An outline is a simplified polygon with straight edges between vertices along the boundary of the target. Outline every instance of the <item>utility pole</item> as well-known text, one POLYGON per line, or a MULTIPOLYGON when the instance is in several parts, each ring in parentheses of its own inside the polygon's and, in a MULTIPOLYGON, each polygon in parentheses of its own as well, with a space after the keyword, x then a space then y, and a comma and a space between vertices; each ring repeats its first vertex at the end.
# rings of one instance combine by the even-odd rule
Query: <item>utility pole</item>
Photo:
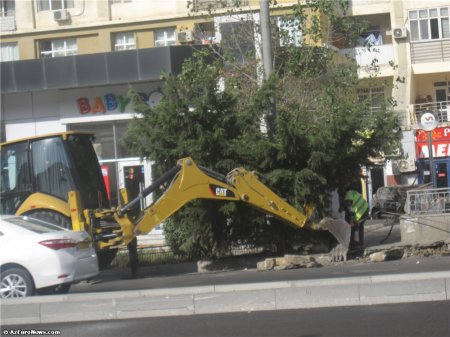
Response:
MULTIPOLYGON (((269 0, 260 0, 260 21, 261 33, 262 55, 264 71, 264 80, 268 80, 272 72, 273 67, 272 66, 272 42, 270 26, 269 0)), ((268 136, 270 137, 274 134, 275 130, 276 112, 276 106, 274 97, 269 97, 270 105, 269 110, 267 116, 267 128, 268 136)))
POLYGON ((264 79, 267 80, 272 72, 272 43, 270 27, 269 1, 270 0, 260 0, 260 15, 261 35, 262 51, 262 55, 264 70, 264 79))

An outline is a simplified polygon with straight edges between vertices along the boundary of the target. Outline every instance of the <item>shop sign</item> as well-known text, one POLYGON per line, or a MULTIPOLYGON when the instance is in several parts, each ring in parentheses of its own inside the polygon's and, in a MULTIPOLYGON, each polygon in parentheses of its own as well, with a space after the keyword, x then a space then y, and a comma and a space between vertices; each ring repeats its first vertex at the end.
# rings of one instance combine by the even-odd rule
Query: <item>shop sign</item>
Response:
MULTIPOLYGON (((435 129, 431 131, 433 154, 434 157, 450 157, 450 127, 440 127, 435 129)), ((428 139, 428 132, 423 130, 416 130, 416 152, 417 158, 429 158, 428 139)))
MULTIPOLYGON (((108 93, 102 96, 97 96, 92 99, 84 96, 77 99, 76 101, 79 113, 83 115, 90 114, 104 113, 108 112, 117 111, 121 113, 125 112, 126 108, 131 102, 130 98, 126 97, 122 95, 116 95, 112 93, 108 93)), ((147 94, 142 92, 138 93, 141 97, 142 101, 146 103, 149 106, 153 106, 157 104, 162 95, 160 91, 156 90, 151 92, 147 94)))
POLYGON ((426 131, 430 131, 434 130, 437 126, 438 123, 436 118, 434 114, 430 112, 426 112, 422 114, 420 118, 420 124, 422 129, 426 131))

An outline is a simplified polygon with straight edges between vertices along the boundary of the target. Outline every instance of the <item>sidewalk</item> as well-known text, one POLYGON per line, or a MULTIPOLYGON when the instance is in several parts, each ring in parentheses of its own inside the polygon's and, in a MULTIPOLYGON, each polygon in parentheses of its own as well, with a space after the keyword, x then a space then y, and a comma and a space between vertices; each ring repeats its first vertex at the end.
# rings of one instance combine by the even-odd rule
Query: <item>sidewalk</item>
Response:
MULTIPOLYGON (((403 269, 398 272, 390 272, 388 267, 381 272, 379 267, 384 264, 343 264, 334 267, 292 271, 268 272, 248 272, 247 282, 229 283, 230 279, 220 282, 220 273, 212 274, 210 284, 197 286, 170 286, 163 277, 160 281, 164 286, 151 289, 150 281, 158 278, 137 280, 144 283, 145 289, 120 291, 75 293, 64 295, 30 297, 26 298, 1 300, 1 324, 6 325, 122 319, 130 318, 238 312, 344 306, 450 300, 450 256, 439 257, 441 269, 436 271, 425 268, 424 264, 418 264, 417 268, 403 269), (367 271, 362 275, 361 265, 367 271), (263 282, 255 282, 268 276, 263 282), (340 275, 335 271, 339 269, 340 275)), ((389 248, 400 244, 398 225, 393 227, 391 235, 382 246, 378 243, 385 238, 390 229, 381 221, 368 223, 366 227, 366 245, 373 249, 389 248)), ((197 273, 171 278, 176 280, 191 277, 198 277, 197 273)), ((404 266, 415 261, 403 261, 404 266)))
POLYGON ((450 270, 440 272, 368 276, 313 280, 287 281, 241 284, 220 285, 114 292, 76 294, 22 298, 1 301, 1 326, 7 325, 121 319, 131 318, 186 315, 274 310, 379 304, 450 300, 450 270))

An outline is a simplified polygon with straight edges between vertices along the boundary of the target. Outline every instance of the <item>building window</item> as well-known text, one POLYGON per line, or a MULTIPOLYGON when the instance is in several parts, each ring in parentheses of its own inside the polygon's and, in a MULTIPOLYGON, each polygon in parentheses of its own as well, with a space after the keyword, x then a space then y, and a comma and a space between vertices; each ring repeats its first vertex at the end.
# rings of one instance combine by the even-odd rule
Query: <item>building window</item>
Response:
POLYGON ((440 8, 435 8, 415 10, 409 11, 411 41, 433 40, 440 39, 450 38, 450 34, 449 17, 450 7, 442 7, 440 8))
POLYGON ((134 32, 126 32, 124 33, 115 33, 114 36, 114 50, 117 51, 123 50, 136 49, 135 34, 134 32))
POLYGON ((371 112, 378 109, 381 109, 385 104, 384 88, 382 87, 374 87, 372 88, 359 88, 357 89, 358 101, 363 104, 367 104, 370 108, 371 112))
POLYGON ((64 56, 77 55, 77 48, 76 39, 59 39, 57 40, 50 40, 41 42, 40 47, 41 58, 57 57, 64 56))
POLYGON ((175 28, 169 28, 165 29, 155 30, 155 45, 156 47, 165 46, 170 46, 175 44, 175 28))
POLYGON ((284 46, 291 45, 300 46, 302 39, 302 35, 300 23, 300 20, 291 16, 279 16, 275 18, 276 22, 276 30, 278 35, 278 39, 280 46, 284 46))
POLYGON ((74 0, 36 0, 37 7, 37 11, 42 11, 59 10, 63 9, 74 8, 74 0))
POLYGON ((0 0, 0 15, 1 17, 10 16, 14 16, 15 12, 15 0, 0 0))
POLYGON ((17 43, 1 43, 0 46, 1 50, 0 57, 0 62, 13 61, 17 60, 19 59, 19 55, 17 43))

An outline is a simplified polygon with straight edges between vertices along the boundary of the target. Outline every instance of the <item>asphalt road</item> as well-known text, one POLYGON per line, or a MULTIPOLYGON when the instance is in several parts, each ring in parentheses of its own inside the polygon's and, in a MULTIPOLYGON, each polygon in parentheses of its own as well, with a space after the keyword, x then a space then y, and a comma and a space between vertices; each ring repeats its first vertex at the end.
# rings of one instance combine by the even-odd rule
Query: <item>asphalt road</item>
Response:
POLYGON ((450 256, 435 256, 433 257, 415 257, 379 263, 364 263, 356 261, 349 263, 342 263, 328 267, 279 271, 258 272, 254 269, 250 270, 229 271, 205 273, 193 273, 177 275, 154 275, 152 267, 142 268, 138 279, 130 279, 128 270, 104 271, 90 283, 82 283, 72 286, 70 293, 102 292, 113 291, 188 287, 195 286, 250 283, 284 281, 333 278, 359 276, 433 272, 450 270, 450 256))
POLYGON ((15 330, 55 330, 61 332, 60 336, 83 337, 97 336, 102 337, 144 336, 173 337, 177 336, 194 337, 226 337, 250 336, 261 337, 269 336, 276 337, 366 337, 393 336, 397 337, 408 336, 439 337, 450 336, 450 301, 418 303, 312 309, 233 313, 229 314, 203 315, 137 319, 97 321, 55 324, 40 324, 2 327, 2 336, 12 335, 15 330))

